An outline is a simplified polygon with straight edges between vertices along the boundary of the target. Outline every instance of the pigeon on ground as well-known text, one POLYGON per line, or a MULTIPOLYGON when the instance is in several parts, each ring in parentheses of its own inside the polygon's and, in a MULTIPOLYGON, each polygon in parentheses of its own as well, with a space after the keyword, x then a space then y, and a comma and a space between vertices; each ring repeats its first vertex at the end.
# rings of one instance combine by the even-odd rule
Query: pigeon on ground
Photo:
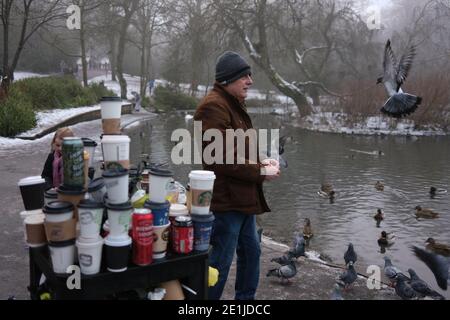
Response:
POLYGON ((413 245, 412 249, 416 256, 430 268, 434 275, 438 285, 442 290, 447 290, 449 279, 449 275, 450 259, 443 256, 432 253, 417 247, 413 245))
POLYGON ((340 275, 339 280, 343 282, 342 283, 344 286, 344 290, 345 290, 352 284, 357 280, 357 274, 352 262, 350 261, 348 268, 344 273, 340 275))
POLYGON ((391 282, 391 287, 396 280, 399 274, 403 274, 402 273, 398 268, 394 266, 389 258, 385 256, 384 259, 385 260, 384 273, 386 276, 391 282))
POLYGON ((342 288, 337 282, 334 286, 334 288, 331 296, 331 300, 344 300, 343 296, 342 295, 342 288))
POLYGON ((417 96, 402 92, 401 87, 407 77, 416 53, 416 46, 411 46, 405 54, 401 58, 398 64, 392 49, 390 40, 388 40, 385 47, 383 66, 384 71, 383 76, 377 79, 377 84, 383 83, 388 94, 389 98, 381 109, 381 112, 396 118, 400 118, 414 112, 422 102, 422 98, 417 96))
POLYGON ((301 256, 305 256, 305 241, 303 237, 299 235, 296 235, 294 240, 294 244, 293 248, 289 250, 288 255, 290 255, 296 259, 301 256))
POLYGON ((405 275, 401 274, 399 274, 396 281, 395 290, 396 294, 404 300, 408 300, 413 299, 417 297, 416 293, 410 285, 408 285, 407 281, 409 280, 405 275))
POLYGON ((420 278, 419 277, 414 270, 410 268, 409 270, 408 268, 408 272, 410 275, 410 285, 416 292, 417 293, 422 296, 428 296, 437 299, 441 300, 445 300, 445 298, 437 292, 429 288, 428 284, 420 278))
POLYGON ((289 279, 293 278, 297 273, 297 269, 296 268, 295 263, 292 259, 289 263, 289 264, 281 266, 278 268, 273 269, 269 270, 266 276, 268 277, 272 276, 280 278, 282 282, 286 281, 289 282, 289 279))
POLYGON ((290 253, 287 253, 287 254, 280 257, 275 258, 271 259, 271 262, 275 262, 282 266, 285 265, 289 264, 293 257, 290 253))
POLYGON ((351 243, 349 243, 348 248, 344 255, 345 264, 347 265, 351 262, 354 264, 357 260, 357 255, 355 251, 354 252, 353 244, 351 243))

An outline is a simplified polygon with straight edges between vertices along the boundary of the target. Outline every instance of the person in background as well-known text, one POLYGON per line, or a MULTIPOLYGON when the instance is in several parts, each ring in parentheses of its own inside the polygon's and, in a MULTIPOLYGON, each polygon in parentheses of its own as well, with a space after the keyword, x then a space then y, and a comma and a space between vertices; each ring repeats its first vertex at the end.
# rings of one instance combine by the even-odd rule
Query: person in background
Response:
MULTIPOLYGON (((255 162, 245 156, 244 164, 237 164, 237 158, 236 145, 233 150, 224 150, 224 153, 234 154, 234 164, 215 163, 211 164, 203 163, 204 170, 214 171, 216 176, 211 204, 211 209, 215 217, 211 238, 212 251, 209 258, 210 266, 217 269, 219 273, 219 279, 217 284, 209 289, 209 299, 216 300, 221 298, 235 252, 237 256, 235 295, 235 300, 254 300, 259 281, 260 269, 260 243, 256 228, 256 216, 270 211, 265 199, 263 191, 263 182, 276 179, 280 176, 279 164, 273 158, 255 162)), ((225 138, 227 129, 237 130, 241 129, 245 131, 253 128, 252 122, 245 105, 248 90, 253 83, 250 65, 237 53, 229 51, 219 57, 216 67, 215 86, 200 103, 194 117, 195 121, 201 121, 203 133, 210 129, 219 130, 225 138)), ((207 141, 203 146, 203 150, 208 146, 207 141)))
POLYGON ((63 127, 56 131, 51 143, 51 151, 47 158, 41 175, 46 181, 47 185, 46 189, 55 188, 59 187, 63 181, 62 153, 62 148, 63 138, 68 137, 73 137, 74 135, 72 131, 69 127, 63 127))

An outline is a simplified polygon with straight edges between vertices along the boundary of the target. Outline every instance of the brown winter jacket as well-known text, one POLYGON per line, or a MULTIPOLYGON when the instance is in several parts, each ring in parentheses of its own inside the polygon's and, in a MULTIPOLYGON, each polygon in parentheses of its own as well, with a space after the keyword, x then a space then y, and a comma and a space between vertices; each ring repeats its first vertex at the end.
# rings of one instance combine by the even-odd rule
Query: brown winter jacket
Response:
MULTIPOLYGON (((258 163, 251 164, 246 158, 246 164, 225 164, 215 164, 209 165, 203 162, 203 166, 204 170, 214 171, 216 178, 214 185, 213 196, 210 209, 214 212, 236 211, 248 214, 260 214, 270 211, 264 196, 262 186, 264 178, 260 171, 261 165, 258 158, 258 163)), ((209 129, 217 129, 221 131, 223 136, 224 146, 226 145, 225 132, 226 129, 242 129, 245 131, 253 127, 251 120, 244 106, 234 97, 225 91, 224 87, 217 83, 209 93, 200 103, 194 116, 194 121, 202 121, 202 133, 209 129)), ((207 145, 211 142, 203 142, 203 151, 207 145)), ((236 158, 236 144, 234 154, 236 158)), ((248 151, 245 156, 248 158, 248 151)))

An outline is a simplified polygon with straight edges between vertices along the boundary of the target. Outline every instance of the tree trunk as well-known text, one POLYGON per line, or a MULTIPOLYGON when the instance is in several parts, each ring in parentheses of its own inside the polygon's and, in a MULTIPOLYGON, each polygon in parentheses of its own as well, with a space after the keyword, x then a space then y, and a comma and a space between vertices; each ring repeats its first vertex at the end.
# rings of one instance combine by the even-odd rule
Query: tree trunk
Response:
POLYGON ((117 55, 116 51, 116 47, 115 38, 114 34, 111 34, 109 38, 110 50, 110 60, 111 76, 111 80, 113 81, 117 81, 116 70, 116 65, 117 67, 116 60, 117 55))
POLYGON ((125 17, 122 25, 120 34, 119 36, 118 51, 116 63, 117 63, 117 74, 119 81, 121 92, 121 98, 123 99, 127 99, 127 83, 124 77, 123 72, 123 62, 125 50, 126 35, 128 27, 128 24, 127 17, 125 17))
POLYGON ((80 36, 81 56, 82 67, 83 83, 84 87, 87 87, 88 85, 87 63, 86 56, 85 32, 84 28, 83 14, 83 12, 81 16, 80 31, 80 36))

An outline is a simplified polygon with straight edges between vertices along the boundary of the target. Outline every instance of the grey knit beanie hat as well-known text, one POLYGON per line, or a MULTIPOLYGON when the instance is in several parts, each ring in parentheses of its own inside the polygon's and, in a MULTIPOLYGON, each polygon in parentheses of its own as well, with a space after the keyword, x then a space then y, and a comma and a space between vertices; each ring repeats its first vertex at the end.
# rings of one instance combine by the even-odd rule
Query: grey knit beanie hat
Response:
POLYGON ((239 79, 244 76, 251 75, 251 67, 237 52, 227 51, 220 56, 217 61, 216 68, 216 75, 215 77, 216 81, 223 85, 229 84, 239 79))

